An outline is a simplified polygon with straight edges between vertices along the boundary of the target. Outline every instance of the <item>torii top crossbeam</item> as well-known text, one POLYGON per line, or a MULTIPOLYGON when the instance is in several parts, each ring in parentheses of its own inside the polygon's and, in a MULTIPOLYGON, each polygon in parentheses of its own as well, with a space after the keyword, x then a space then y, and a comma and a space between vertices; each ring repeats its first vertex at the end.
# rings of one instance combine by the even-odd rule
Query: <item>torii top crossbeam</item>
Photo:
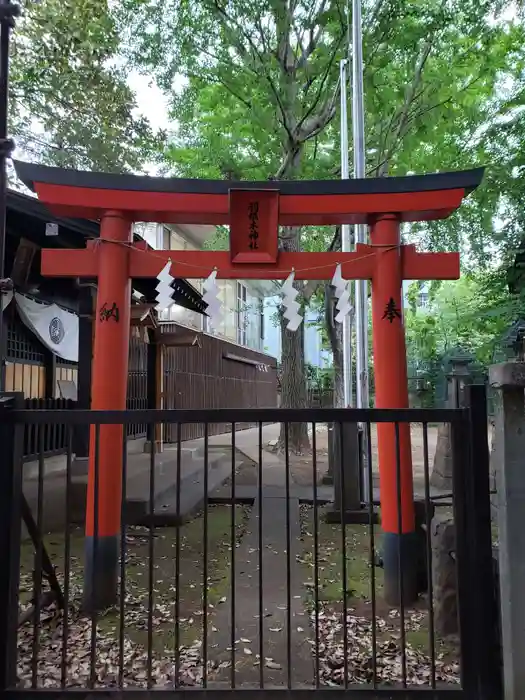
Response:
POLYGON ((278 223, 282 225, 330 225, 368 223, 370 216, 396 212, 401 221, 422 221, 446 218, 461 204, 463 198, 479 185, 483 176, 483 168, 464 171, 417 176, 315 181, 264 181, 260 182, 184 179, 98 173, 40 166, 16 161, 15 168, 19 178, 58 214, 81 218, 98 219, 107 210, 119 210, 129 216, 130 220, 180 224, 230 224, 230 190, 279 191, 278 223))

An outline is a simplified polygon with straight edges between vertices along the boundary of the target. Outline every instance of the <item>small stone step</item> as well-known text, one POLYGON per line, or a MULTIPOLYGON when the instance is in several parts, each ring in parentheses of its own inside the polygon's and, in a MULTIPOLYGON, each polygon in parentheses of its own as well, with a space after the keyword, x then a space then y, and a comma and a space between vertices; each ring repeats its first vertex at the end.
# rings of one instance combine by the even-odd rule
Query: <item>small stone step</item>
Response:
MULTIPOLYGON (((166 492, 155 502, 154 513, 154 526, 173 526, 185 522, 201 508, 205 500, 204 479, 204 470, 202 469, 181 481, 179 511, 177 507, 177 491, 176 484, 166 492)), ((209 462, 207 490, 208 494, 212 492, 231 476, 231 459, 222 453, 209 457, 209 462)))
MULTIPOLYGON (((167 490, 177 480, 177 454, 173 451, 165 451, 155 456, 154 488, 155 500, 167 490)), ((150 478, 150 465, 149 460, 138 465, 128 466, 126 497, 129 502, 149 500, 150 478)), ((193 460, 191 455, 181 454, 181 461, 180 465, 181 479, 185 478, 201 468, 199 463, 193 460)))
POLYGON ((192 447, 181 447, 181 455, 188 456, 193 460, 202 459, 203 455, 200 452, 199 447, 194 446, 192 447))
MULTIPOLYGON (((314 503, 314 491, 312 486, 290 484, 289 497, 297 499, 302 503, 314 503)), ((240 503, 249 502, 254 500, 259 497, 258 487, 255 485, 238 485, 235 489, 235 500, 240 503)), ((318 486, 317 489, 316 499, 319 505, 334 502, 334 487, 318 486)), ((262 489, 262 495, 266 498, 278 498, 285 499, 287 496, 286 489, 281 486, 268 485, 264 485, 262 489)), ((220 503, 230 502, 232 497, 232 486, 229 484, 220 488, 213 496, 213 502, 220 503)))

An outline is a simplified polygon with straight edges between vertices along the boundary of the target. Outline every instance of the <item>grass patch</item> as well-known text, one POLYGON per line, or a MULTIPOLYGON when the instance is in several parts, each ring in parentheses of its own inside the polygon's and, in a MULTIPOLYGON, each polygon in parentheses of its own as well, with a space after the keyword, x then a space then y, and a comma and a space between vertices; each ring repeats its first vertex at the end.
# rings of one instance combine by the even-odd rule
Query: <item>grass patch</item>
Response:
MULTIPOLYGON (((370 560, 370 532, 368 526, 358 525, 346 525, 344 544, 341 525, 327 524, 324 519, 324 509, 319 509, 317 526, 318 536, 318 594, 320 603, 333 603, 343 601, 343 568, 346 574, 346 589, 347 603, 351 605, 363 600, 371 600, 372 582, 370 560)), ((310 576, 308 583, 308 602, 312 606, 315 595, 314 569, 315 565, 314 510, 311 506, 301 508, 301 527, 304 546, 302 562, 308 569, 310 576)), ((383 588, 383 570, 375 567, 375 588, 376 596, 381 596, 383 588)))
MULTIPOLYGON (((185 646, 202 637, 204 576, 204 514, 200 514, 180 527, 179 604, 179 643, 185 646)), ((155 528, 153 535, 153 648, 158 651, 174 649, 175 628, 177 527, 155 528)), ((125 587, 126 599, 124 624, 126 636, 133 642, 147 645, 150 577, 150 534, 148 528, 128 527, 126 537, 126 572, 125 587)), ((231 505, 209 505, 207 516, 207 567, 206 578, 208 617, 212 616, 214 607, 226 593, 230 584, 231 536, 231 505)), ((70 536, 70 596, 73 615, 77 614, 81 603, 84 562, 84 531, 75 527, 70 536)), ((24 541, 21 546, 21 569, 20 602, 26 604, 32 597, 32 573, 34 565, 34 550, 31 542, 24 541)), ((64 580, 64 558, 65 538, 62 533, 45 535, 44 542, 62 585, 64 580)), ((97 617, 97 628, 102 632, 112 634, 118 639, 120 619, 118 607, 106 610, 97 617)), ((235 530, 234 543, 238 543, 244 532, 251 508, 237 504, 235 515, 235 530)))

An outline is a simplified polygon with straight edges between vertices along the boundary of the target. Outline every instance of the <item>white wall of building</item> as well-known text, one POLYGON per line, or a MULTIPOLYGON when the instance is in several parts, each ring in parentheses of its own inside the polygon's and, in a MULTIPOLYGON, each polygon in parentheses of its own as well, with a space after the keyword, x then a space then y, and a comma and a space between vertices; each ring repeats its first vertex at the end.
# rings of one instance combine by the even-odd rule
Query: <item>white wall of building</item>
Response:
MULTIPOLYGON (((305 362, 317 367, 326 367, 332 365, 332 360, 331 353, 323 349, 321 333, 317 323, 317 312, 307 310, 305 315, 304 326, 305 341, 304 342, 305 362)), ((280 298, 276 296, 266 300, 264 311, 264 347, 266 352, 277 358, 280 363, 282 353, 281 338, 281 331, 276 316, 277 307, 280 302, 280 298)))

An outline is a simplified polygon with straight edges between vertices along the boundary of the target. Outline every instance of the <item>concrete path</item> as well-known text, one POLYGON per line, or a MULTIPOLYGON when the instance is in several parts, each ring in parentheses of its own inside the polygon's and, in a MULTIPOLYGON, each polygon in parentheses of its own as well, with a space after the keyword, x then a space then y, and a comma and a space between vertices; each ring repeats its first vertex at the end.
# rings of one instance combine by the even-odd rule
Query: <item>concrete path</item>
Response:
MULTIPOLYGON (((235 684, 244 687, 274 686, 302 685, 312 683, 313 666, 309 634, 309 621, 302 604, 304 575, 296 562, 300 551, 299 499, 295 497, 286 498, 286 474, 283 461, 275 455, 263 451, 261 488, 255 487, 257 493, 245 534, 235 553, 234 588, 218 608, 214 620, 215 631, 211 636, 209 657, 235 664, 235 684), (234 632, 234 654, 232 655, 232 625, 234 632)), ((236 434, 236 447, 258 464, 259 459, 258 430, 236 434)), ((214 681, 220 684, 231 680, 231 665, 219 671, 214 681)), ((263 443, 275 431, 275 426, 267 426, 263 431, 263 443)))

